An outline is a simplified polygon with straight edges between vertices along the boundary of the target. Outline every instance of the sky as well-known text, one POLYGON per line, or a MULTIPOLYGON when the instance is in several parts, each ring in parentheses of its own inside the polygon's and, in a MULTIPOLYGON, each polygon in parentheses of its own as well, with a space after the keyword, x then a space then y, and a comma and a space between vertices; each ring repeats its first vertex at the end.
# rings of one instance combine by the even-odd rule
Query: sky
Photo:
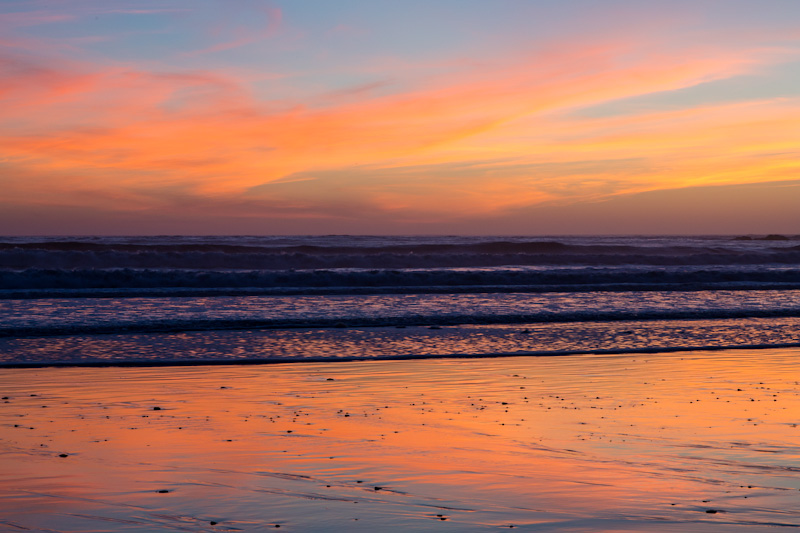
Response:
POLYGON ((796 0, 335 0, 0 0, 0 235, 127 234, 719 234, 800 233, 800 3, 796 0))

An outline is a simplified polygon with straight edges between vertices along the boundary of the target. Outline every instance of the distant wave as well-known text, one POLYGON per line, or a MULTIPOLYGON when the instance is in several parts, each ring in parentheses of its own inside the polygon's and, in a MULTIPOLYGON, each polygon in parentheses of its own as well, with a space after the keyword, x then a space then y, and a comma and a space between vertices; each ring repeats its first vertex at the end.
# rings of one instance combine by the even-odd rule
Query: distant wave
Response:
POLYGON ((77 241, 44 241, 40 242, 0 242, 0 269, 194 269, 217 270, 277 270, 346 268, 379 269, 494 267, 508 265, 532 266, 541 265, 611 266, 628 264, 661 266, 680 265, 736 265, 777 264, 800 265, 800 245, 761 243, 753 249, 720 246, 722 241, 711 241, 708 246, 639 246, 619 244, 578 244, 555 241, 495 241, 448 244, 432 243, 369 245, 336 245, 328 246, 304 244, 264 246, 210 243, 112 243, 77 241))
POLYGON ((616 290, 694 290, 725 287, 739 289, 794 288, 800 286, 800 246, 794 238, 770 239, 707 237, 596 237, 571 237, 536 239, 517 237, 385 237, 303 236, 299 237, 65 237, 33 238, 5 237, 0 244, 0 298, 166 295, 267 294, 351 294, 401 292, 526 292, 616 290))
POLYGON ((392 269, 272 271, 266 270, 232 271, 139 269, 52 269, 0 270, 0 297, 46 297, 120 294, 131 295, 210 294, 229 288, 229 294, 287 294, 293 291, 311 293, 424 292, 501 292, 510 291, 533 292, 611 290, 696 290, 723 286, 741 289, 800 288, 800 268, 702 268, 652 269, 641 267, 637 269, 601 268, 540 269, 486 269, 396 270, 392 269))

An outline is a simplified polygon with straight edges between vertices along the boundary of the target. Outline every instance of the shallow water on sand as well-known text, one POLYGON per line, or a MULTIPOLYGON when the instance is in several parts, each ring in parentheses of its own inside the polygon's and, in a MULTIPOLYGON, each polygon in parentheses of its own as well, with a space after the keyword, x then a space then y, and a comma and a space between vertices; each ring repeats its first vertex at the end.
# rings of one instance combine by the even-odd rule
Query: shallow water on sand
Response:
POLYGON ((534 531, 773 531, 776 526, 800 527, 800 349, 767 349, 644 355, 497 358, 482 360, 370 361, 290 365, 159 368, 53 368, 0 370, 0 429, 0 525, 10 530, 51 531, 262 531, 279 525, 289 531, 488 531, 504 528, 534 531))
POLYGON ((119 364, 135 362, 154 365, 172 361, 185 363, 222 362, 287 361, 461 357, 505 355, 659 351, 800 345, 800 317, 701 320, 679 320, 478 325, 351 328, 312 328, 166 333, 134 333, 110 335, 86 335, 0 339, 0 365, 97 364, 119 364))

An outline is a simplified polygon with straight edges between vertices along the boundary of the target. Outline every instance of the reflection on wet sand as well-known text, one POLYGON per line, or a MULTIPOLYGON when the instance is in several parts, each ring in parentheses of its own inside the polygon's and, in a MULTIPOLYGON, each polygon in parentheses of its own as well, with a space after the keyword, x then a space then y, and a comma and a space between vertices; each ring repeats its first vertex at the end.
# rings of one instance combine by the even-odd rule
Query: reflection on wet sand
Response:
POLYGON ((776 525, 800 527, 800 448, 800 397, 797 349, 643 355, 319 363, 235 367, 6 369, 0 375, 2 450, 0 457, 0 524, 12 530, 57 531, 256 531, 279 526, 294 531, 433 531, 476 531, 510 528, 541 531, 661 530, 668 531, 772 530, 776 525))

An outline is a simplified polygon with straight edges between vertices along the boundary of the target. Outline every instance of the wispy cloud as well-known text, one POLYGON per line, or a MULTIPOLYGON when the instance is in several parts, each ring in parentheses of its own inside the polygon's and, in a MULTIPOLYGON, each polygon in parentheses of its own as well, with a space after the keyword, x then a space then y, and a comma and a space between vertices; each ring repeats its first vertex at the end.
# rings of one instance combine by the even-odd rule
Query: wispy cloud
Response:
MULTIPOLYGON (((256 43, 274 36, 281 29, 282 15, 281 9, 274 7, 260 5, 250 6, 245 15, 247 23, 237 23, 227 10, 220 21, 216 21, 210 28, 209 34, 217 42, 207 47, 185 53, 188 57, 225 51, 256 43)), ((229 5, 233 10, 234 14, 238 14, 235 3, 229 5)))
MULTIPOLYGON (((254 216, 261 210, 311 217, 348 217, 347 212, 380 213, 400 219, 453 219, 465 216, 492 216, 534 205, 571 203, 695 185, 756 183, 791 178, 798 173, 796 124, 800 123, 800 97, 713 103, 598 117, 575 112, 592 106, 642 95, 673 91, 751 73, 793 57, 791 48, 710 46, 698 43, 666 48, 660 40, 614 36, 601 39, 595 36, 583 43, 566 38, 539 48, 510 51, 498 62, 452 60, 458 67, 434 76, 405 77, 390 59, 384 72, 371 65, 358 76, 374 80, 337 90, 323 90, 309 98, 271 98, 269 87, 256 90, 250 80, 229 68, 185 68, 132 61, 102 61, 54 56, 41 47, 22 50, 8 46, 0 56, 0 140, 4 169, 0 180, 6 201, 52 205, 93 205, 103 203, 130 210, 216 205, 220 211, 245 209, 254 216)), ((258 8, 260 19, 240 27, 240 13, 207 28, 216 42, 191 54, 213 54, 277 36, 282 23, 279 8, 258 8)), ((28 19, 47 21, 45 11, 28 19)))
POLYGON ((56 13, 41 11, 29 11, 25 12, 0 13, 0 26, 4 27, 23 26, 30 26, 55 23, 74 20, 77 18, 74 14, 56 13))

